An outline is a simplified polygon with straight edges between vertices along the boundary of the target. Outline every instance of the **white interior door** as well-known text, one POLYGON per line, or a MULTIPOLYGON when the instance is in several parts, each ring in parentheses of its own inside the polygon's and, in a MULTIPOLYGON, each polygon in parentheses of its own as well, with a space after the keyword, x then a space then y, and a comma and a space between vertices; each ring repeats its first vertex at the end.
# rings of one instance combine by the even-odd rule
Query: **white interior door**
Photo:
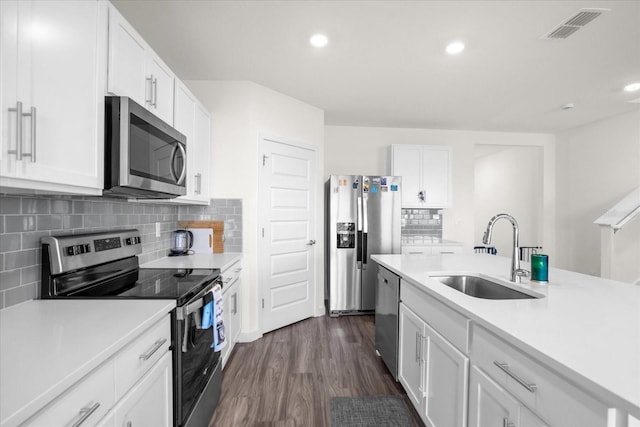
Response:
POLYGON ((316 205, 315 200, 316 170, 316 152, 312 149, 280 141, 273 138, 261 137, 261 165, 259 179, 259 222, 258 278, 261 297, 260 306, 262 310, 261 323, 263 333, 282 327, 313 316, 315 292, 315 275, 314 270, 316 205))

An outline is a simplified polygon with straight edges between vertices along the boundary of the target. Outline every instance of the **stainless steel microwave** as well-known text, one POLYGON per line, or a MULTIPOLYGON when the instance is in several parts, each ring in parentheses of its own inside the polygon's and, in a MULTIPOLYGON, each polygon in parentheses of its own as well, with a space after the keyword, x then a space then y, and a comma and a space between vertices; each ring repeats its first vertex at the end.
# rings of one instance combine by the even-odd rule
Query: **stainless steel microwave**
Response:
POLYGON ((186 137, 175 129, 129 98, 120 96, 107 96, 105 106, 105 166, 104 195, 135 198, 144 198, 167 199, 186 194, 186 174, 187 160, 186 137))

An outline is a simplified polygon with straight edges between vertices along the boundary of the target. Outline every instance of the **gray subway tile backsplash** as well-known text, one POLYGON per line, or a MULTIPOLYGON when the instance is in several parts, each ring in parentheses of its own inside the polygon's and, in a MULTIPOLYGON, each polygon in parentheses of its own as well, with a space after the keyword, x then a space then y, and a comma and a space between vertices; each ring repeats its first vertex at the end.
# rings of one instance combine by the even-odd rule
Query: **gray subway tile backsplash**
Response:
POLYGON ((143 243, 140 264, 167 256, 171 234, 180 220, 223 220, 225 224, 225 252, 242 252, 242 199, 212 199, 211 206, 193 206, 124 201, 120 199, 72 196, 12 196, 0 194, 0 309, 39 297, 41 259, 40 240, 43 236, 102 231, 117 228, 136 228, 140 231, 143 243), (161 236, 156 238, 156 222, 160 223, 161 236))
POLYGON ((404 241, 414 236, 425 237, 425 236, 442 238, 442 211, 438 209, 402 209, 401 213, 402 219, 402 223, 401 234, 404 241))

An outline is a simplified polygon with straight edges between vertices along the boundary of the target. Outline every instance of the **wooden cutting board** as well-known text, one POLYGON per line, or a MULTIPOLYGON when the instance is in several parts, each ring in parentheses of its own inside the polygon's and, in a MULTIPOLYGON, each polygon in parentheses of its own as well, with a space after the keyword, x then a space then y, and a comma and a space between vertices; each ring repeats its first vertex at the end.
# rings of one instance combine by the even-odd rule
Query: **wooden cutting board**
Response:
POLYGON ((224 253, 224 243, 223 239, 224 229, 224 221, 178 221, 178 227, 188 229, 203 229, 201 228, 211 229, 213 232, 212 243, 211 247, 213 253, 224 253))

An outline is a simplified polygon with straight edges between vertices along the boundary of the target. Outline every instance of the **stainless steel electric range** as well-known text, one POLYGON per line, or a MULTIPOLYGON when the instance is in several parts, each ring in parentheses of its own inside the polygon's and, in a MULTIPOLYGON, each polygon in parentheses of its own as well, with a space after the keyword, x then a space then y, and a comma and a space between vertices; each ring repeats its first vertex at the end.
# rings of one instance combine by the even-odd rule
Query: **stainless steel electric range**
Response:
POLYGON ((220 396, 222 377, 220 353, 212 350, 213 334, 212 329, 200 329, 201 309, 211 296, 209 292, 216 283, 222 285, 219 269, 144 269, 139 266, 138 256, 142 251, 142 239, 137 229, 124 229, 106 232, 46 237, 42 239, 42 266, 41 297, 46 299, 59 298, 118 298, 171 299, 176 301, 177 308, 171 313, 174 399, 174 426, 179 427, 196 427, 208 425, 220 396))

